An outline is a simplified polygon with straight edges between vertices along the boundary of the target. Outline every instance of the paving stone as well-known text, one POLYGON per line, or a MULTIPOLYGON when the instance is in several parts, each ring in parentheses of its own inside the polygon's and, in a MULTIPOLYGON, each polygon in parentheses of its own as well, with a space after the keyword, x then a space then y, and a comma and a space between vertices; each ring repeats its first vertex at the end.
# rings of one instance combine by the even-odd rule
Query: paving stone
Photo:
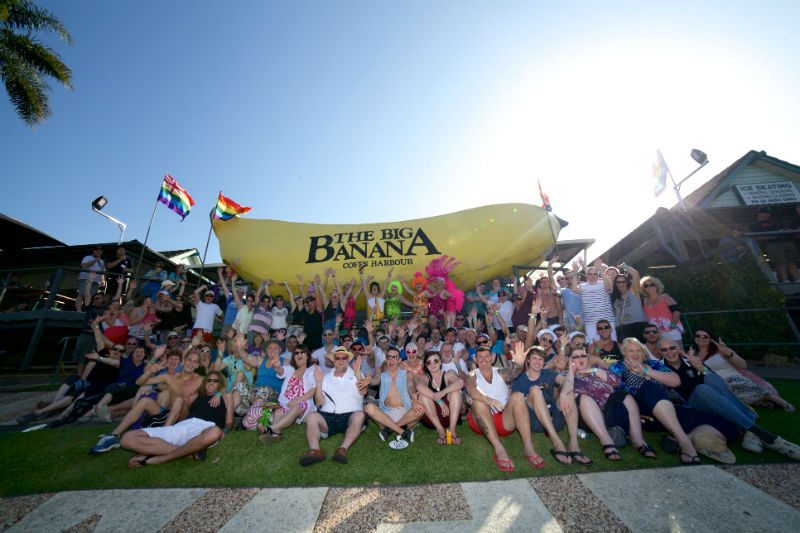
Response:
POLYGON ((377 530, 380 533, 418 532, 433 533, 450 533, 457 531, 484 533, 509 533, 513 532, 562 533, 561 528, 528 482, 523 479, 516 480, 461 484, 472 515, 472 520, 463 520, 436 522, 417 522, 401 524, 380 524, 377 530))
POLYGON ((208 489, 153 489, 149 490, 119 490, 68 492, 57 494, 45 502, 9 529, 9 532, 56 533, 85 524, 96 514, 102 517, 94 529, 94 533, 129 533, 133 531, 140 533, 157 532, 194 501, 206 493, 208 489))
POLYGON ((652 533, 660 532, 737 531, 776 533, 782 532, 795 533, 800 530, 800 512, 780 501, 714 466, 685 467, 578 475, 579 479, 623 521, 633 532, 652 533))
POLYGON ((0 499, 0 533, 5 531, 30 513, 40 505, 52 497, 53 493, 38 494, 14 497, 0 499))
POLYGON ((574 475, 567 476, 553 476, 529 478, 529 482, 552 514, 566 533, 592 533, 601 531, 605 533, 630 533, 630 531, 620 519, 608 509, 602 501, 596 496, 574 475))
POLYGON ((240 533, 244 531, 261 531, 312 532, 327 492, 328 488, 281 488, 279 489, 263 489, 246 505, 228 521, 226 525, 220 529, 220 533, 240 533))

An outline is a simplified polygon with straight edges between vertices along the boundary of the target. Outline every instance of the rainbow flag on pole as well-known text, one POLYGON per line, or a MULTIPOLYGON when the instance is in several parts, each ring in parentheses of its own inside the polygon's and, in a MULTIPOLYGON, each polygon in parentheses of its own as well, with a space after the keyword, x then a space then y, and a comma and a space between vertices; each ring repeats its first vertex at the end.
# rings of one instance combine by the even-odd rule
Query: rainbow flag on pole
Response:
POLYGON ((657 198, 665 189, 667 177, 669 170, 661 152, 659 148, 657 151, 657 160, 653 165, 653 176, 655 180, 654 187, 654 193, 657 198))
POLYGON ((248 212, 253 208, 249 207, 244 207, 228 198, 223 196, 220 191, 218 198, 217 204, 212 216, 215 219, 226 221, 232 218, 248 212))
POLYGON ((194 203, 192 198, 185 189, 180 186, 177 181, 168 174, 165 174, 158 198, 158 201, 168 206, 168 208, 174 211, 182 217, 182 221, 188 215, 194 203))

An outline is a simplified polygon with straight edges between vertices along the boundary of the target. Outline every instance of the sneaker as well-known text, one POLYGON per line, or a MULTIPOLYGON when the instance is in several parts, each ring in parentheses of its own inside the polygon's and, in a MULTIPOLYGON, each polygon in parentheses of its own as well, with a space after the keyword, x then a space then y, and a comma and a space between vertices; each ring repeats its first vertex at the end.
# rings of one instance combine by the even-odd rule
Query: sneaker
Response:
POLYGON ((336 451, 332 457, 333 460, 341 464, 346 465, 348 462, 347 449, 343 447, 339 447, 336 451))
POLYGON ((384 443, 388 440, 392 433, 392 431, 384 426, 379 432, 379 437, 384 443))
POLYGON ((800 446, 786 440, 778 436, 774 443, 770 444, 764 442, 764 446, 796 461, 800 461, 800 446))
POLYGON ((89 451, 90 455, 98 455, 112 450, 120 447, 120 441, 118 436, 111 434, 112 435, 107 435, 101 438, 97 444, 89 451))
POLYGON ((407 428, 409 429, 404 430, 401 437, 409 443, 414 443, 414 433, 413 429, 407 428))
POLYGON ((100 421, 108 423, 112 422, 112 418, 109 409, 107 405, 100 405, 96 407, 95 412, 96 415, 100 421))
POLYGON ((763 451, 764 443, 753 433, 749 431, 746 431, 741 444, 742 448, 748 451, 755 453, 762 453, 763 451))
POLYGON ((614 426, 608 429, 609 434, 611 437, 614 445, 618 450, 626 446, 627 442, 625 435, 625 431, 619 426, 614 426))
POLYGON ((28 413, 30 414, 23 415, 16 418, 16 422, 20 425, 26 425, 31 422, 35 420, 38 416, 34 413, 28 413))
POLYGON ((397 435, 395 439, 390 441, 389 447, 395 450, 399 450, 407 448, 409 446, 409 442, 407 440, 403 439, 401 435, 397 435))

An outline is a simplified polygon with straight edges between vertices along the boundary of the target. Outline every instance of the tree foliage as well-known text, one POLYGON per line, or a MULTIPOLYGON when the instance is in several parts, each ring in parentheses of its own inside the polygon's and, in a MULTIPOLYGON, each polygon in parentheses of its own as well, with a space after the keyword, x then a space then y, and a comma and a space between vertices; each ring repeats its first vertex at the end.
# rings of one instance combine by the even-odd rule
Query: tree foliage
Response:
POLYGON ((54 79, 69 89, 71 88, 71 71, 63 62, 57 52, 40 41, 34 34, 52 32, 69 45, 73 40, 61 22, 49 11, 39 7, 29 0, 0 0, 0 75, 11 102, 21 119, 31 127, 47 118, 51 113, 49 103, 47 78, 54 79))

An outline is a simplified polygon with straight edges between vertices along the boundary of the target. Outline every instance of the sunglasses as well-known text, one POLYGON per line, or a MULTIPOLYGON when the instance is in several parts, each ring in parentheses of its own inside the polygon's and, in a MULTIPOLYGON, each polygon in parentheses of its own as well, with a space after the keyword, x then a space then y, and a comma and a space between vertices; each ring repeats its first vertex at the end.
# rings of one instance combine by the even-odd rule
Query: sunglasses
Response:
POLYGON ((437 358, 431 358, 433 359, 429 359, 426 363, 428 365, 435 363, 437 364, 442 362, 441 361, 441 360, 437 358))
POLYGON ((656 287, 657 286, 653 283, 647 283, 643 284, 643 287, 648 288, 652 287, 656 287))
POLYGON ((138 343, 134 342, 130 342, 125 344, 127 345, 125 346, 138 346, 138 343))
POLYGON ((209 353, 210 355, 211 351, 211 350, 207 348, 205 348, 200 350, 201 353, 209 353))
POLYGON ((351 346, 351 350, 359 352, 364 351, 364 347, 362 346, 351 346))
POLYGON ((485 346, 489 344, 489 341, 487 340, 480 340, 482 341, 477 341, 477 344, 480 346, 485 346))
POLYGON ((410 349, 405 351, 407 352, 405 353, 412 353, 416 354, 417 352, 417 350, 415 349, 410 349))
POLYGON ((121 352, 125 349, 123 347, 119 346, 114 346, 111 351, 121 352))
POLYGON ((386 356, 386 359, 400 359, 400 356, 398 355, 390 355, 386 356))
POLYGON ((703 334, 697 334, 696 333, 695 338, 706 339, 710 338, 709 337, 709 335, 703 334))
POLYGON ((346 361, 350 358, 347 356, 338 356, 333 358, 336 361, 346 361))
POLYGON ((658 330, 648 330, 644 331, 645 336, 646 335, 651 334, 657 334, 658 332, 658 330))
POLYGON ((607 325, 605 326, 597 326, 596 329, 600 331, 610 330, 611 328, 612 327, 607 325))
POLYGON ((302 350, 297 350, 292 353, 295 355, 301 355, 303 354, 308 355, 308 353, 306 351, 302 350))
POLYGON ((579 355, 571 356, 571 359, 588 359, 588 355, 584 355, 586 354, 582 355, 579 355))
POLYGON ((668 346, 670 347, 659 348, 660 353, 661 352, 676 351, 678 350, 677 346, 668 346))
POLYGON ((217 383, 220 381, 217 379, 207 379, 207 382, 210 383, 217 383))
POLYGON ((627 284, 627 281, 624 280, 620 280, 615 282, 617 284, 627 284))

